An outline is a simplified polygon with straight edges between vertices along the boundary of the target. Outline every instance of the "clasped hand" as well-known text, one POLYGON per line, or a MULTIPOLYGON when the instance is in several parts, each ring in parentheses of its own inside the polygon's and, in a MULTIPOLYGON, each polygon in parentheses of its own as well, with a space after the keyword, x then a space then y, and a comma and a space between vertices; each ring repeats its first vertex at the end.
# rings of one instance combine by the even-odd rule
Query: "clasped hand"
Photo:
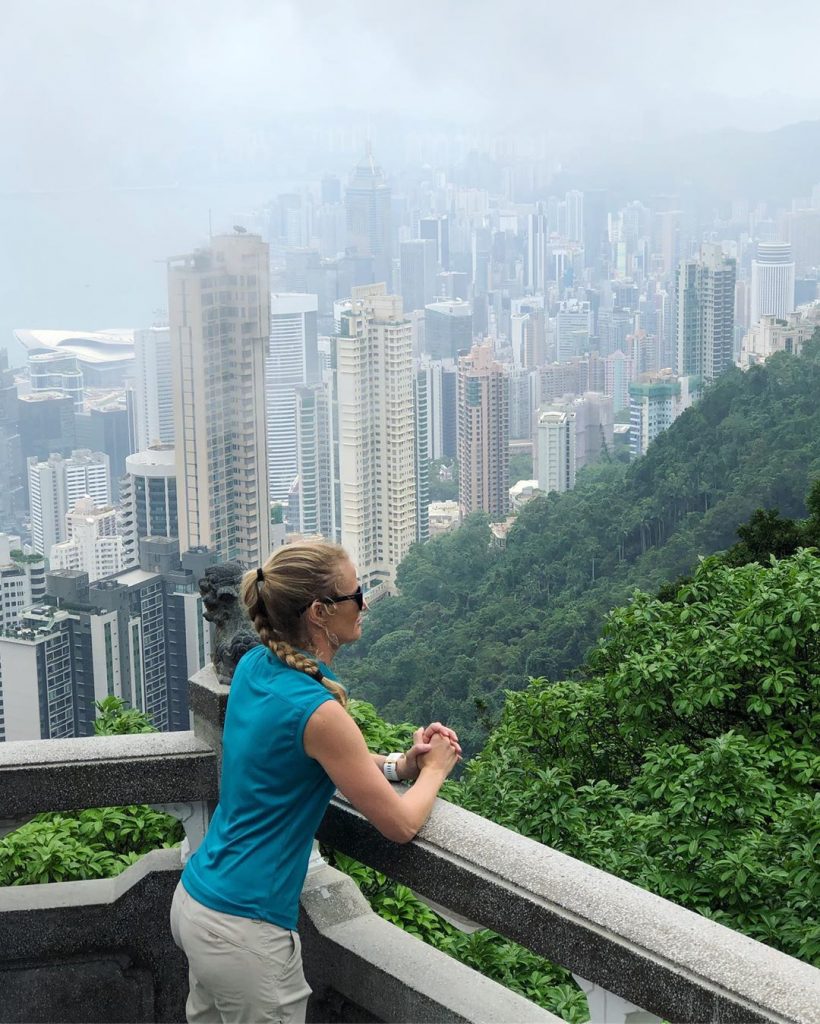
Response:
POLYGON ((413 733, 413 746, 405 753, 404 776, 409 782, 417 779, 426 755, 433 749, 433 741, 437 736, 436 743, 446 741, 454 752, 456 762, 461 759, 462 751, 456 732, 439 722, 433 722, 424 729, 420 728, 413 733))

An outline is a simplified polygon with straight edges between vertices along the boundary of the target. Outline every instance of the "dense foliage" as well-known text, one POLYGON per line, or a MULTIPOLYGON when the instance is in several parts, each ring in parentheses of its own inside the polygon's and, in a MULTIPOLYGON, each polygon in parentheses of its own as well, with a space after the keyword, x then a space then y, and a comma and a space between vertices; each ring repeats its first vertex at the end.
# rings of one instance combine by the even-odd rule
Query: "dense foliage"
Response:
POLYGON ((802 516, 809 482, 820 474, 820 337, 798 358, 783 353, 744 373, 732 370, 718 380, 700 403, 686 412, 652 444, 646 456, 627 466, 615 460, 580 473, 575 491, 534 500, 523 509, 503 550, 492 547, 486 518, 473 516, 460 530, 412 549, 398 571, 401 596, 378 603, 367 617, 362 642, 338 657, 339 671, 354 695, 372 702, 390 720, 446 718, 458 728, 470 751, 479 749, 500 713, 506 690, 521 689, 528 677, 567 678, 579 669, 599 634, 608 610, 626 602, 635 587, 655 592, 665 582, 692 571, 699 556, 726 549, 736 539, 735 531, 759 506, 778 508, 783 516, 802 516))
MULTIPOLYGON (((325 849, 325 854, 333 865, 349 874, 359 886, 374 910, 382 917, 492 979, 562 1017, 571 1024, 581 1024, 589 1019, 586 999, 568 971, 488 929, 482 929, 470 934, 461 931, 436 914, 407 887, 392 881, 381 873, 335 851, 325 849)), ((349 705, 351 713, 359 725, 371 750, 378 752, 407 749, 412 741, 413 726, 408 724, 392 725, 383 721, 369 703, 352 700, 349 705)), ((451 798, 456 796, 458 784, 448 781, 441 794, 451 798)))
POLYGON ((554 684, 535 679, 523 692, 509 693, 502 720, 483 752, 470 763, 455 797, 466 807, 812 963, 820 959, 820 877, 817 855, 820 838, 820 800, 814 787, 820 772, 820 561, 812 551, 804 550, 782 561, 733 567, 718 558, 706 559, 671 600, 640 594, 608 618, 603 638, 589 659, 589 680, 554 684))
MULTIPOLYGON (((178 821, 147 806, 96 808, 73 812, 40 814, 0 840, 0 885, 18 885, 109 877, 116 875, 149 851, 178 844, 184 834, 178 821)), ((95 735, 111 735, 156 731, 146 715, 135 709, 127 708, 119 698, 111 696, 97 704, 99 715, 95 722, 95 735)))

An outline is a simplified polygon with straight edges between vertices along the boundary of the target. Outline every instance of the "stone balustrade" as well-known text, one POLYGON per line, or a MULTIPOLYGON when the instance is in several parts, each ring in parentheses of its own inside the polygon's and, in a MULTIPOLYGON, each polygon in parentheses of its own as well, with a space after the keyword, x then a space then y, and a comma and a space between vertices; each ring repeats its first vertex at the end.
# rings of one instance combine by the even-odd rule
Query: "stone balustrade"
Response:
MULTIPOLYGON (((415 842, 400 847, 382 838, 341 796, 336 796, 320 829, 320 840, 411 887, 415 892, 478 924, 495 930, 667 1021, 773 1022, 820 1023, 820 971, 583 863, 440 800, 415 842)), ((168 906, 180 869, 179 850, 159 850, 147 856, 114 879, 0 889, 0 1020, 183 1021, 186 967, 167 930, 168 906)), ((313 1021, 556 1021, 554 1017, 374 916, 351 880, 324 864, 310 870, 301 902, 306 971, 315 993, 309 1012, 313 1021)), ((184 820, 189 841, 194 847, 216 797, 222 723, 229 692, 210 666, 191 681, 194 732, 0 745, 0 822, 8 827, 42 811, 136 803, 159 805, 184 820)))

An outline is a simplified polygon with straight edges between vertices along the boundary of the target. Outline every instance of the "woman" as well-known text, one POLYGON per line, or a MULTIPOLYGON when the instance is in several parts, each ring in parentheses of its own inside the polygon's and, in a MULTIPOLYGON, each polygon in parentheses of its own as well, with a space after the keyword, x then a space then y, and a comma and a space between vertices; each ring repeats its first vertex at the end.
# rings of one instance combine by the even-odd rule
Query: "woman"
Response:
POLYGON ((340 546, 314 541, 281 547, 258 569, 245 576, 242 597, 262 643, 241 658, 233 677, 224 730, 220 799, 204 841, 186 865, 172 904, 171 923, 174 940, 188 956, 190 989, 186 1010, 189 1024, 248 1021, 303 1022, 310 989, 303 975, 297 925, 299 900, 315 832, 337 787, 386 837, 402 844, 411 840, 428 817, 439 789, 461 756, 456 734, 437 723, 415 733, 413 746, 406 754, 371 755, 355 722, 345 710, 346 694, 329 667, 338 648, 359 638, 365 603, 354 565, 340 546), (387 781, 414 780, 414 785, 400 797, 387 781))

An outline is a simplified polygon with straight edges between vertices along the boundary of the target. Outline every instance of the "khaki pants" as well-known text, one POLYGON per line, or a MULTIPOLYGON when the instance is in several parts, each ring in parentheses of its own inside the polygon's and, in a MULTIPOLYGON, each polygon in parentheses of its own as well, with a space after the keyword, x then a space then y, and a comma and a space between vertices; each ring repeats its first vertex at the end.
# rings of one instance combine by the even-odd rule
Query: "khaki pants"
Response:
POLYGON ((174 940, 187 956, 189 963, 189 993, 185 1013, 190 1024, 303 1024, 310 990, 304 976, 301 959, 301 944, 298 934, 265 922, 218 912, 205 907, 191 897, 180 883, 174 894, 171 911, 171 928, 174 940))

